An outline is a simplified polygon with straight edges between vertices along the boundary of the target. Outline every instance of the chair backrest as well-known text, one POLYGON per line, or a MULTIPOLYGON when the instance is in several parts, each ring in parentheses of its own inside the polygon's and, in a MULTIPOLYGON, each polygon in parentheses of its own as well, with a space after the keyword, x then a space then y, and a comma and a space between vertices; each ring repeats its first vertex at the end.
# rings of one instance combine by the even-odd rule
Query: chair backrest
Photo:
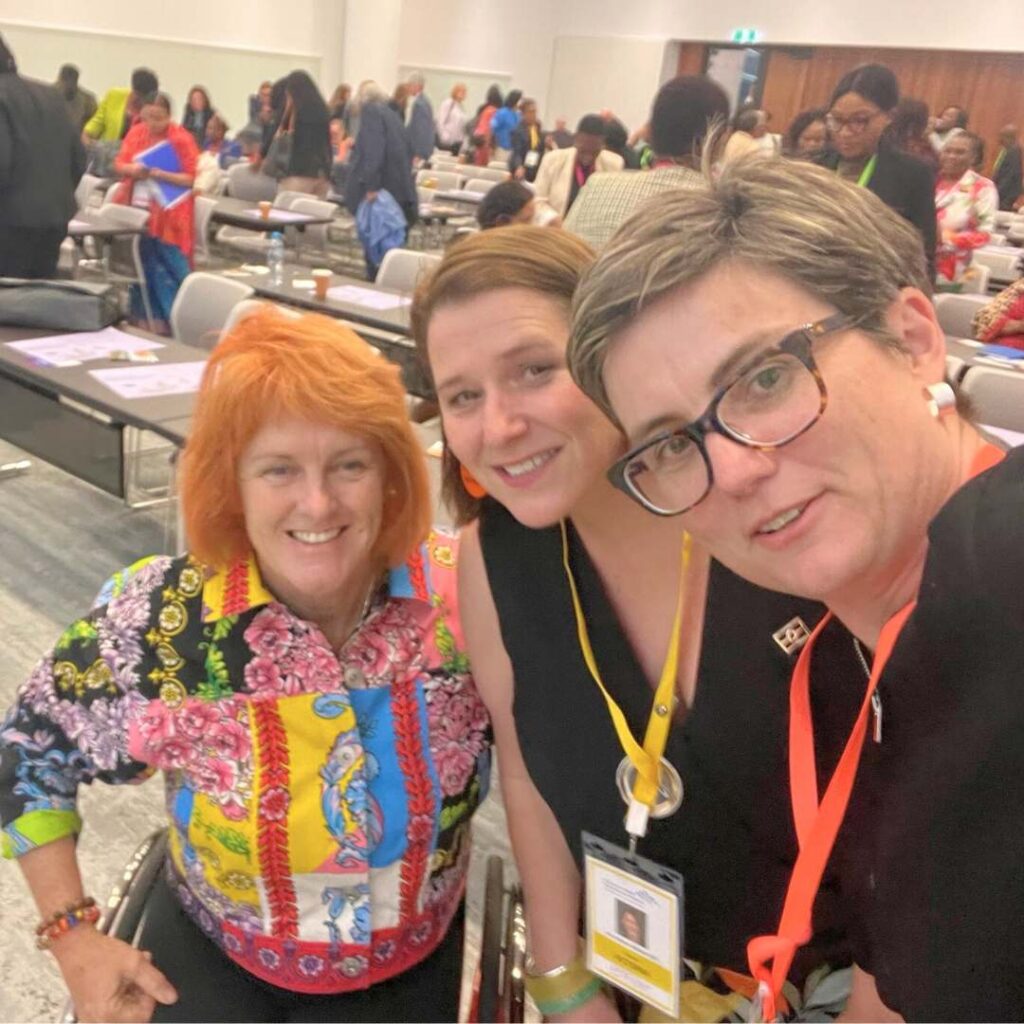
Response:
POLYGON ((422 275, 434 269, 441 262, 441 257, 437 255, 399 248, 394 248, 387 252, 380 266, 376 281, 379 286, 402 292, 412 292, 422 275))
POLYGON ((247 163, 240 163, 232 166, 227 170, 228 180, 227 191, 230 196, 254 202, 274 199, 277 192, 278 185, 276 180, 259 172, 254 172, 251 165, 247 163))
POLYGON ((419 203, 433 203, 436 199, 438 190, 433 188, 428 188, 418 184, 417 191, 418 199, 419 203))
MULTIPOLYGON (((333 217, 338 209, 336 205, 328 201, 305 196, 301 196, 292 201, 291 210, 297 213, 302 213, 317 217, 333 217)), ((301 235, 301 244, 303 249, 315 249, 327 256, 329 246, 328 231, 330 224, 310 224, 305 226, 304 230, 301 235)))
POLYGON ((498 182, 493 180, 478 178, 474 178, 467 181, 464 187, 466 191, 485 193, 489 192, 498 182))
POLYGON ((204 257, 209 258, 210 254, 209 245, 209 229, 213 212, 217 204, 214 199, 204 196, 196 195, 194 199, 194 214, 195 244, 196 252, 204 257))
POLYGON ((148 223, 151 212, 147 209, 113 203, 104 203, 96 213, 96 218, 107 223, 130 227, 145 227, 148 223))
POLYGON ((489 166, 485 168, 473 168, 473 174, 478 178, 498 182, 507 180, 511 175, 506 166, 503 168, 496 168, 489 166))
POLYGON ((961 293, 968 295, 983 295, 987 294, 990 279, 993 275, 990 267, 982 263, 970 265, 961 280, 961 293))
POLYGON ((972 258, 972 267, 983 267, 988 268, 992 280, 1000 282, 1010 282, 1016 280, 1021 274, 1021 251, 1010 252, 982 247, 974 251, 972 258))
POLYGON ((291 210, 294 202, 300 199, 316 198, 310 193, 306 193, 294 190, 279 190, 274 198, 273 207, 285 210, 291 210))
POLYGON ((303 315, 301 311, 293 308, 254 298, 248 298, 237 302, 230 312, 222 330, 222 334, 227 334, 234 326, 251 314, 268 307, 272 308, 287 318, 297 319, 303 315))
POLYGON ((975 365, 968 368, 962 379, 961 388, 972 400, 980 423, 1024 432, 1024 373, 1017 370, 975 365))
POLYGON ((416 179, 417 186, 423 186, 440 190, 458 189, 461 177, 456 171, 425 169, 417 172, 416 179))
POLYGON ((972 324, 975 313, 989 303, 988 297, 981 295, 939 294, 934 297, 934 304, 939 324, 947 335, 959 338, 973 338, 972 324))
POLYGON ((253 289, 244 283, 211 273, 195 272, 187 276, 178 291, 170 313, 170 322, 173 336, 179 342, 208 350, 215 346, 234 306, 253 295, 253 289))
POLYGON ((84 173, 78 185, 75 190, 75 198, 78 211, 84 211, 88 209, 95 194, 98 190, 99 186, 103 179, 91 174, 84 173))
POLYGON ((121 182, 118 181, 108 186, 104 194, 102 205, 112 204, 114 200, 115 195, 121 187, 121 182))
POLYGON ((508 161, 498 160, 492 160, 486 165, 488 169, 501 171, 507 174, 509 170, 508 165, 508 161))
POLYGON ((995 225, 1000 229, 1004 229, 1010 225, 1014 218, 1014 215, 1012 211, 996 211, 994 218, 995 225))

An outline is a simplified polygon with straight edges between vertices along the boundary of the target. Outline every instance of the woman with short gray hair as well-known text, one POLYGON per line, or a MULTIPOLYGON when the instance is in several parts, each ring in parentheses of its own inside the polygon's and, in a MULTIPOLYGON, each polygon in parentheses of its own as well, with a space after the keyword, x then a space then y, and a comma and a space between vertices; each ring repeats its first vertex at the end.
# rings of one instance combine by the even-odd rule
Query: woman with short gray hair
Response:
POLYGON ((1024 1002, 1020 913, 1024 889, 1018 854, 1024 841, 1024 710, 1019 681, 1023 659, 1021 570, 1024 449, 1005 454, 973 423, 945 378, 945 338, 933 311, 920 237, 874 196, 817 167, 789 162, 742 161, 726 168, 718 182, 669 198, 626 223, 576 292, 570 364, 578 383, 626 430, 631 448, 608 473, 614 484, 655 515, 675 516, 714 557, 753 583, 825 602, 833 615, 813 632, 791 677, 790 792, 800 848, 777 933, 754 940, 747 949, 766 1019, 773 1019, 782 977, 808 931, 821 873, 830 862, 848 905, 858 967, 846 1019, 1016 1019, 1024 1002), (847 659, 863 667, 859 684, 850 691, 821 659, 816 640, 838 628, 850 630, 847 659))

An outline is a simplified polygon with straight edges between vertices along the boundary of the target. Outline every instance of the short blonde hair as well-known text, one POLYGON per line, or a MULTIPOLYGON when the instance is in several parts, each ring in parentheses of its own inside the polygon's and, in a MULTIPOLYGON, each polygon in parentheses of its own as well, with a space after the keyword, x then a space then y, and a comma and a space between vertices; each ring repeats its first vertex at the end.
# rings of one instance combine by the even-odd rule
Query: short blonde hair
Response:
POLYGON ((317 314, 288 319, 269 306, 241 320, 213 350, 204 373, 183 460, 181 498, 190 552, 203 562, 221 569, 250 550, 237 476, 239 459, 250 441, 273 417, 286 415, 326 424, 377 442, 384 456, 385 494, 382 527, 373 554, 382 567, 402 563, 429 532, 431 516, 429 485, 423 452, 409 422, 399 370, 353 332, 336 321, 317 314))
POLYGON ((623 225, 582 280, 573 303, 573 329, 568 353, 570 370, 581 389, 613 419, 602 376, 608 347, 648 303, 698 279, 727 261, 782 275, 850 317, 887 344, 883 314, 902 288, 910 285, 930 294, 923 244, 916 229, 866 189, 849 184, 833 172, 805 163, 753 155, 727 164, 716 182, 664 195, 643 208, 623 225))

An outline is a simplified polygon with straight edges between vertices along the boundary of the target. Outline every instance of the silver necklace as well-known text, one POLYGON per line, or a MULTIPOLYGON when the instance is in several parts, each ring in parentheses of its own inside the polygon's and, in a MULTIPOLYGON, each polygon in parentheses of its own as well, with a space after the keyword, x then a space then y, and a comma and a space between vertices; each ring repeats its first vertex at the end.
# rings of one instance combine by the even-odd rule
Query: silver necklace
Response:
MULTIPOLYGON (((882 743, 882 730, 883 708, 880 694, 877 687, 871 697, 871 704, 873 720, 873 739, 875 743, 882 743)), ((857 637, 853 637, 853 644, 855 653, 867 679, 870 680, 871 674, 871 668, 864 653, 861 643, 857 637)))
POLYGON ((375 579, 370 586, 363 601, 359 615, 350 631, 342 642, 338 645, 337 650, 339 654, 345 648, 362 626, 367 616, 372 604, 374 598, 379 588, 380 581, 375 579))

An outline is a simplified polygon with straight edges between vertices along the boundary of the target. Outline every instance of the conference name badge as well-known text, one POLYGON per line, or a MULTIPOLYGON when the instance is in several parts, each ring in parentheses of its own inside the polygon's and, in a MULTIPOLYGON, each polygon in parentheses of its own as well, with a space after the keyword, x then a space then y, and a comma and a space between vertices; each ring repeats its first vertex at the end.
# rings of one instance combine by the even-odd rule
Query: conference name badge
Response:
POLYGON ((585 832, 583 838, 586 909, 586 964, 590 971, 648 1005, 677 1020, 679 1013, 683 923, 683 875, 585 832))
POLYGON ((531 168, 538 166, 540 159, 540 155, 536 150, 532 150, 527 152, 524 158, 524 167, 531 168))

